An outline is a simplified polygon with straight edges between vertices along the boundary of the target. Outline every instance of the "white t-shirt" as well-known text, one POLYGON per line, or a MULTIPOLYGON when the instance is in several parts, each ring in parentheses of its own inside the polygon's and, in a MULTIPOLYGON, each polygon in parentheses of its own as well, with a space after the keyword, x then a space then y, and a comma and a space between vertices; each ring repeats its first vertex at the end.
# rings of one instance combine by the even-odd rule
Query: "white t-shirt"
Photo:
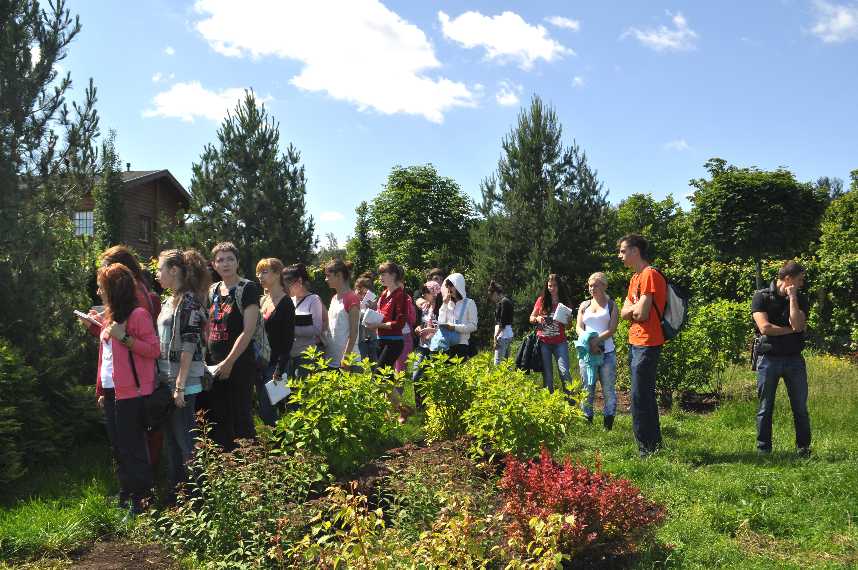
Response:
MULTIPOLYGON (((609 305, 594 312, 591 309, 596 306, 592 300, 589 305, 585 310, 582 316, 583 325, 587 331, 593 330, 600 334, 609 329, 611 318, 610 303, 609 305)), ((610 337, 604 341, 604 353, 614 352, 615 348, 613 337, 610 337)))
POLYGON ((100 372, 101 376, 101 386, 105 389, 114 389, 113 375, 114 371, 112 345, 112 337, 103 342, 101 361, 101 368, 100 372))
MULTIPOLYGON (((345 294, 341 300, 336 294, 332 297, 328 312, 328 328, 331 334, 331 342, 326 348, 326 356, 332 360, 330 365, 337 369, 340 365, 342 356, 348 342, 350 327, 348 311, 352 308, 360 306, 360 301, 356 294, 350 291, 345 294)), ((356 340, 352 352, 358 356, 357 341, 356 340)))

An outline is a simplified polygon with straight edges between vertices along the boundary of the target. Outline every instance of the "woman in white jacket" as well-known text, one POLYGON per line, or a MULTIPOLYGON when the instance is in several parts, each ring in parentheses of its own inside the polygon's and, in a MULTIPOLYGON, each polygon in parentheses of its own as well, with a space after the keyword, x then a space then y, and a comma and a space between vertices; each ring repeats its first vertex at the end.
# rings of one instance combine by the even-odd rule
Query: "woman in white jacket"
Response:
POLYGON ((466 289, 464 276, 460 273, 453 273, 445 279, 443 289, 443 301, 438 313, 438 325, 441 329, 454 332, 456 337, 447 350, 437 352, 444 352, 452 357, 458 356, 466 359, 470 357, 469 337, 477 329, 478 321, 478 314, 477 307, 474 301, 468 298, 466 289))

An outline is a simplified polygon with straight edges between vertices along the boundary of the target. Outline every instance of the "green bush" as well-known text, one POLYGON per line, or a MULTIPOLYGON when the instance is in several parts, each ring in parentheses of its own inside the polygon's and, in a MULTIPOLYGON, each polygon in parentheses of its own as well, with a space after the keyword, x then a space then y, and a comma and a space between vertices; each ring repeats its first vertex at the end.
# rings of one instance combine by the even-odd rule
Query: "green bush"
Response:
MULTIPOLYGON (((678 335, 663 346, 658 368, 657 387, 660 391, 680 391, 703 392, 720 391, 731 365, 742 361, 746 357, 752 331, 750 301, 737 302, 720 299, 707 304, 692 307, 689 312, 688 323, 678 335)), ((618 360, 617 381, 618 388, 630 389, 630 372, 628 364, 628 322, 624 321, 619 325, 615 340, 618 360)))
POLYGON ((580 400, 582 393, 570 395, 571 404, 560 390, 551 393, 533 383, 524 372, 515 369, 509 360, 497 367, 484 369, 479 379, 473 403, 462 417, 468 434, 474 437, 473 451, 479 455, 489 450, 493 453, 510 454, 521 457, 532 457, 538 455, 543 445, 550 450, 556 449, 576 420, 584 416, 575 402, 580 400))
POLYGON ((288 455, 280 452, 276 441, 267 429, 260 430, 257 443, 242 441, 234 451, 226 453, 210 439, 210 425, 201 418, 195 455, 189 465, 193 480, 180 491, 177 507, 143 520, 159 542, 177 553, 194 558, 199 562, 214 561, 222 567, 277 567, 271 547, 276 538, 282 545, 300 537, 311 516, 305 516, 301 504, 305 502, 313 486, 328 479, 322 458, 300 450, 288 455))
POLYGON ((811 288, 810 293, 812 304, 808 322, 809 334, 821 349, 838 353, 858 350, 858 253, 825 256, 808 267, 811 288))
POLYGON ((461 416, 470 407, 476 389, 477 375, 487 367, 490 357, 486 354, 482 354, 463 364, 459 358, 451 359, 444 355, 437 355, 423 361, 424 375, 419 388, 422 392, 426 401, 426 426, 427 440, 431 442, 443 439, 452 439, 464 433, 461 416))
POLYGON ((334 472, 340 474, 349 472, 366 462, 389 438, 397 426, 389 398, 393 385, 372 373, 367 362, 358 373, 327 369, 324 359, 314 346, 304 353, 310 360, 311 373, 305 378, 291 380, 292 400, 297 409, 284 415, 277 423, 276 431, 284 450, 300 449, 323 455, 334 472))

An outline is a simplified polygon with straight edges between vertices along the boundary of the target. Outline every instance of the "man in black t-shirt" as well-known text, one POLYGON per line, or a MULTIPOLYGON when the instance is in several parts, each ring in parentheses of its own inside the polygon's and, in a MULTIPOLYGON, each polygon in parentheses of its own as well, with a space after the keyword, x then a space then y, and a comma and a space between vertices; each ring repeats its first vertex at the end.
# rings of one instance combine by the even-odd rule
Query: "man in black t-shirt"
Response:
POLYGON ((775 281, 766 289, 756 291, 752 301, 752 313, 758 338, 757 363, 757 383, 759 406, 756 420, 757 426, 757 448, 760 453, 770 453, 772 448, 772 422, 776 391, 780 378, 784 379, 793 415, 796 434, 796 444, 800 457, 810 456, 811 430, 807 405, 808 389, 806 364, 801 353, 804 347, 806 322, 809 306, 807 298, 800 290, 804 285, 805 269, 795 261, 788 261, 782 266, 775 281))

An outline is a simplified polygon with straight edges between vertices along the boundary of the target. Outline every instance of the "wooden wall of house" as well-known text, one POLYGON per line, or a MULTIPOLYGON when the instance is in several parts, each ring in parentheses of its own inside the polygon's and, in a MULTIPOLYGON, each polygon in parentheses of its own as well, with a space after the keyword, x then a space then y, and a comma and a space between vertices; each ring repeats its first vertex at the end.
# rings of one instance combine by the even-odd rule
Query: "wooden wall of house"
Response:
POLYGON ((158 238, 158 224, 162 219, 175 220, 179 209, 184 209, 188 207, 170 184, 163 179, 133 186, 125 190, 124 200, 125 208, 125 217, 122 234, 123 241, 135 249, 142 257, 146 258, 155 256, 161 248, 158 238), (151 234, 148 242, 142 239, 142 216, 147 216, 151 223, 151 234))

